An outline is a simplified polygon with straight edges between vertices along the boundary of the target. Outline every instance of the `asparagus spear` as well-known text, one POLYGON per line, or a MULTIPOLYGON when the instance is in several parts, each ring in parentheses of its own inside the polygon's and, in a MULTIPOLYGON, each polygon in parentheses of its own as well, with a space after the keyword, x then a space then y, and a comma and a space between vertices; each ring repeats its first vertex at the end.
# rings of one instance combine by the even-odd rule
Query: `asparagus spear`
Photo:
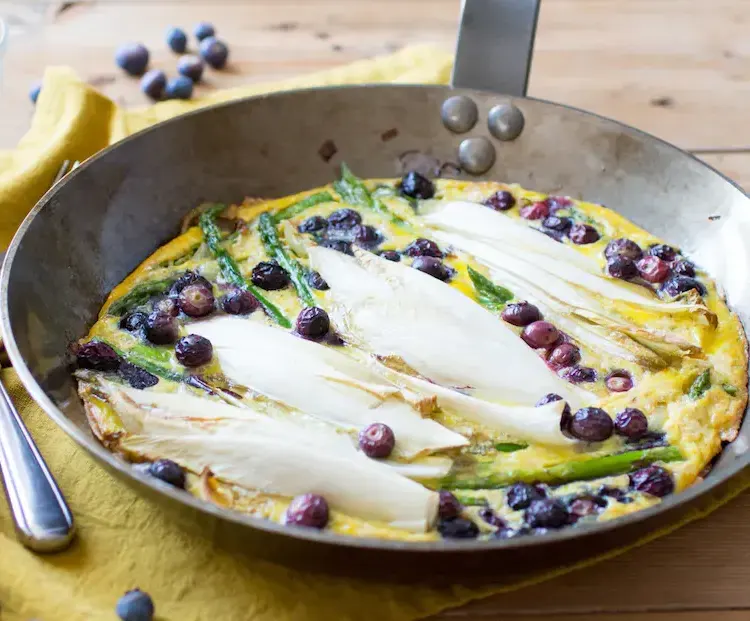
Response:
POLYGON ((277 224, 282 221, 296 216, 308 209, 316 205, 321 203, 334 201, 333 195, 326 191, 313 194, 298 202, 274 214, 273 219, 277 224))
POLYGON ((236 286, 249 291, 255 296, 268 314, 280 325, 285 328, 291 328, 291 323, 283 314, 280 309, 267 299, 260 291, 243 277, 236 262, 226 249, 221 246, 221 233, 215 222, 216 217, 225 209, 225 205, 215 205, 202 213, 199 220, 199 224, 208 247, 217 260, 225 279, 236 286))
POLYGON ((657 447, 592 458, 586 460, 567 462, 538 470, 497 472, 492 470, 494 462, 479 464, 478 473, 450 475, 440 481, 440 487, 448 489, 497 489, 519 481, 530 482, 541 482, 555 485, 580 480, 594 479, 627 473, 633 470, 657 461, 667 462, 683 460, 682 455, 677 447, 657 447))
POLYGON ((690 387, 688 394, 689 398, 693 400, 697 400, 701 398, 706 391, 711 387, 710 369, 706 369, 696 378, 690 387))
POLYGON ((398 216, 390 212, 386 206, 379 200, 373 197, 362 181, 353 174, 346 164, 341 164, 341 178, 333 184, 336 191, 342 199, 349 204, 366 208, 375 211, 388 218, 392 223, 405 228, 412 228, 410 224, 398 216))
POLYGON ((507 443, 495 443, 494 448, 499 452, 508 453, 513 452, 527 448, 528 446, 527 444, 507 443))
POLYGON ((151 297, 164 293, 177 280, 177 276, 164 279, 139 283, 135 286, 126 294, 111 304, 108 310, 108 314, 120 316, 134 308, 143 304, 148 301, 151 297))
POLYGON ((291 258, 279 239, 273 217, 267 213, 262 213, 259 218, 258 230, 267 253, 277 261, 279 265, 288 272, 299 297, 306 306, 316 306, 316 301, 311 288, 307 282, 302 266, 295 259, 291 258))
POLYGON ((501 311, 509 300, 513 299, 514 295, 508 290, 494 283, 470 266, 467 266, 468 273, 476 292, 478 302, 487 309, 496 312, 501 311))
POLYGON ((94 339, 105 343, 111 347, 119 356, 128 362, 145 370, 152 374, 167 380, 179 382, 186 381, 187 375, 174 370, 170 362, 170 353, 168 350, 151 347, 141 344, 137 344, 126 351, 121 349, 109 341, 102 339, 94 339))

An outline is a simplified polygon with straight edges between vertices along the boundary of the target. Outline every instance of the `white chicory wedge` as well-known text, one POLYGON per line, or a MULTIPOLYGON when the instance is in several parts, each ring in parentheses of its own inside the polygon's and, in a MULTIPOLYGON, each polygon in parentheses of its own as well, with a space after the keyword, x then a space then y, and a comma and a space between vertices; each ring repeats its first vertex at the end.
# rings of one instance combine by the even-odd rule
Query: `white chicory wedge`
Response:
MULTIPOLYGON (((562 244, 552 242, 553 246, 559 249, 558 255, 529 252, 510 252, 504 249, 505 244, 487 234, 458 232, 444 228, 434 230, 434 238, 467 252, 486 264, 499 267, 504 266, 515 272, 529 272, 532 267, 538 273, 547 274, 539 284, 546 287, 549 280, 558 279, 602 296, 607 299, 626 303, 655 312, 668 313, 696 312, 706 316, 708 309, 701 303, 684 303, 680 301, 666 302, 659 299, 645 289, 629 283, 610 278, 603 274, 597 274, 568 260, 570 253, 575 251, 562 244)), ((530 231, 543 238, 542 234, 530 231)))
POLYGON ((409 459, 438 450, 468 445, 467 439, 430 419, 422 418, 397 387, 388 383, 366 366, 329 347, 303 339, 282 330, 248 319, 226 316, 191 324, 190 331, 210 340, 225 375, 232 380, 302 412, 349 430, 359 430, 374 422, 381 422, 391 427, 397 439, 393 455, 409 459))
POLYGON ((453 231, 471 237, 480 237, 496 243, 514 247, 520 251, 544 255, 573 264, 592 273, 598 274, 600 270, 599 265, 593 259, 557 242, 545 235, 500 213, 479 204, 465 201, 442 202, 440 207, 426 214, 423 220, 428 226, 448 231, 453 231))
POLYGON ((398 384, 415 391, 436 396, 440 406, 468 420, 508 435, 512 438, 532 443, 553 446, 567 446, 577 442, 562 434, 560 427, 561 418, 565 403, 562 399, 538 407, 501 405, 473 397, 452 389, 441 386, 423 379, 388 369, 390 379, 398 384))
POLYGON ((387 261, 370 253, 356 251, 356 259, 322 247, 309 248, 311 264, 331 286, 328 296, 332 303, 330 313, 334 323, 344 337, 362 349, 381 356, 396 355, 421 375, 444 386, 464 389, 478 398, 500 403, 530 405, 547 393, 559 393, 574 409, 593 402, 595 396, 562 380, 549 370, 541 358, 496 317, 460 292, 428 275, 404 265, 387 261))
MULTIPOLYGON (((333 508, 353 516, 386 523, 394 527, 416 532, 426 532, 436 520, 438 499, 437 494, 402 476, 393 468, 369 459, 358 453, 345 443, 335 441, 320 445, 317 438, 300 433, 290 424, 248 411, 244 412, 242 420, 214 419, 214 424, 199 426, 180 419, 173 410, 166 417, 163 398, 159 406, 148 412, 143 410, 135 426, 136 435, 125 436, 119 443, 122 449, 150 459, 169 458, 197 475, 209 469, 219 479, 248 489, 290 497, 306 493, 314 493, 323 496, 333 508)), ((216 402, 218 409, 237 409, 216 402)), ((202 402, 206 399, 190 397, 202 402)))

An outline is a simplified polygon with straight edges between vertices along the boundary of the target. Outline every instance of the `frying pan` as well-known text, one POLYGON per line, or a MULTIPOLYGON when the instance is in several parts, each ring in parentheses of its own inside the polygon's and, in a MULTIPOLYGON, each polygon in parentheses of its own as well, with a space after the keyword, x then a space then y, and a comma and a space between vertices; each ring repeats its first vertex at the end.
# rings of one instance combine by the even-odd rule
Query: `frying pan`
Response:
POLYGON ((581 197, 607 205, 648 230, 683 248, 720 282, 746 330, 750 327, 750 300, 744 276, 750 254, 750 199, 733 183, 687 153, 631 127, 566 106, 524 97, 539 2, 526 0, 466 0, 464 8, 452 86, 363 86, 300 90, 240 100, 188 114, 143 131, 92 157, 44 196, 24 222, 8 249, 0 281, 2 331, 9 356, 25 387, 58 426, 114 474, 163 506, 163 511, 180 519, 190 512, 219 545, 286 563, 322 570, 413 580, 492 580, 496 585, 517 580, 543 568, 567 564, 641 540, 659 530, 699 515, 750 481, 750 425, 746 422, 705 480, 651 508, 613 521, 513 540, 409 543, 350 538, 312 530, 290 528, 223 510, 142 476, 98 444, 89 431, 70 373, 67 345, 87 332, 108 292, 157 247, 175 235, 183 214, 202 201, 236 202, 246 196, 281 196, 330 182, 343 160, 361 177, 395 177, 416 164, 463 177, 513 181, 540 191, 581 197))

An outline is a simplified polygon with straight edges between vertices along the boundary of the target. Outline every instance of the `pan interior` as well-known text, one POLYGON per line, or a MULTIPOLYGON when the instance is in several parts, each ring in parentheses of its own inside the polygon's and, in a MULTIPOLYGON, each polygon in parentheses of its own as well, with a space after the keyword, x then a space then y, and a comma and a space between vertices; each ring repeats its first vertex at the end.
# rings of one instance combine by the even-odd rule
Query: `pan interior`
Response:
MULTIPOLYGON (((91 436, 69 370, 68 345, 87 331, 109 291, 149 254, 176 234, 183 214, 203 201, 237 202, 246 196, 276 197, 324 184, 336 177, 338 165, 345 161, 361 178, 392 177, 415 165, 429 169, 454 170, 459 143, 467 137, 488 136, 486 121, 490 108, 508 98, 487 93, 449 90, 443 87, 375 86, 298 91, 238 101, 189 114, 136 135, 86 162, 43 198, 12 243, 2 275, 3 331, 12 360, 28 387, 55 420, 87 447, 112 464, 117 459, 102 450, 91 436), (472 97, 479 106, 479 122, 469 133, 456 136, 443 127, 439 110, 445 98, 458 92, 472 97)), ((750 260, 750 200, 736 186, 694 158, 637 130, 567 107, 529 99, 515 99, 526 120, 522 136, 511 142, 492 141, 497 156, 484 178, 517 183, 533 190, 582 198, 608 206, 649 231, 682 248, 723 285, 746 330, 750 327, 750 283, 745 272, 750 260)), ((745 422, 736 441, 727 448, 707 481, 696 486, 702 488, 746 465, 750 428, 745 422)), ((685 492, 663 504, 675 503, 685 492)))

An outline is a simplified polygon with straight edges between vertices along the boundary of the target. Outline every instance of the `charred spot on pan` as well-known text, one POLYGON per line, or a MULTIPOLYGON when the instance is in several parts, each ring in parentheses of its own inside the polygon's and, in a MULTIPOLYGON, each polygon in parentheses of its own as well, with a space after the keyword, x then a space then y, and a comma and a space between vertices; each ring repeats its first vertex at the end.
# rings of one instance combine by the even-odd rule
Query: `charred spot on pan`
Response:
POLYGON ((459 165, 452 162, 446 162, 441 165, 437 176, 441 178, 455 178, 459 177, 461 173, 461 169, 459 165))
POLYGON ((398 165, 402 175, 411 172, 415 172, 427 177, 433 177, 438 176, 441 166, 441 162, 435 157, 417 150, 410 150, 402 153, 398 158, 398 165))
POLYGON ((330 139, 323 142, 318 151, 318 154, 325 163, 329 162, 338 150, 334 142, 330 139))
POLYGON ((675 105, 675 100, 669 96, 662 96, 660 97, 653 98, 650 100, 650 104, 655 107, 671 108, 675 105))
POLYGON ((381 141, 386 142, 392 140, 398 136, 399 132, 397 128, 392 128, 387 130, 381 134, 381 141))

